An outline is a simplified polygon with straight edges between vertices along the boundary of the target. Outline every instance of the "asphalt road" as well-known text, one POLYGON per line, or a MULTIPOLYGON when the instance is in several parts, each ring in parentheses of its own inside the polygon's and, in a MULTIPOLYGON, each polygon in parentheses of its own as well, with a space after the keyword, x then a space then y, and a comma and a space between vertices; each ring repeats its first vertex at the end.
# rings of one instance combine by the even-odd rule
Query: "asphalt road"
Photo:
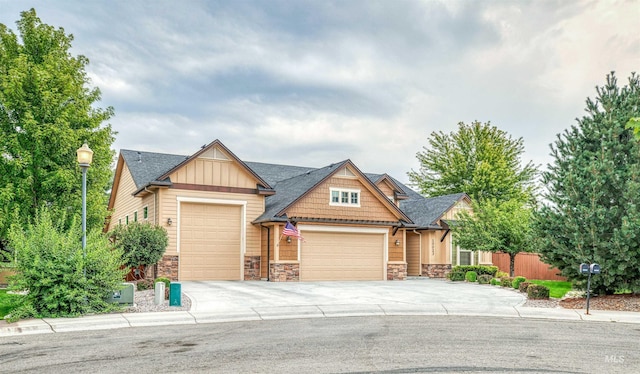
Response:
POLYGON ((640 327, 632 324, 474 317, 430 316, 408 317, 365 317, 281 320, 125 329, 8 337, 0 337, 0 373, 65 373, 88 372, 143 373, 164 372, 251 373, 431 373, 436 372, 459 373, 640 373, 640 327))

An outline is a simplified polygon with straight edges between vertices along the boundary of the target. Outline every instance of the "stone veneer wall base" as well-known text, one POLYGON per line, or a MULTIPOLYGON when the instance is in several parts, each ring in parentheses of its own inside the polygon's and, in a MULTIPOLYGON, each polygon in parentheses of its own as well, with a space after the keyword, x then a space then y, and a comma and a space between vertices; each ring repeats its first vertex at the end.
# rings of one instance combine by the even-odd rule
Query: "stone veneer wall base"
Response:
POLYGON ((244 280, 250 281, 261 280, 260 274, 261 272, 260 266, 261 256, 249 256, 245 255, 244 260, 244 280))
POLYGON ((179 257, 176 255, 172 256, 164 255, 157 265, 157 273, 158 277, 164 277, 169 278, 173 282, 178 281, 179 257))
POLYGON ((295 263, 271 263, 269 267, 269 273, 270 275, 269 280, 273 282, 295 282, 299 281, 299 264, 295 263))
POLYGON ((431 278, 446 278, 447 274, 450 272, 452 267, 451 264, 422 264, 422 275, 427 276, 431 278))
POLYGON ((387 280, 405 280, 407 275, 407 264, 405 263, 403 264, 388 264, 387 267, 387 280))

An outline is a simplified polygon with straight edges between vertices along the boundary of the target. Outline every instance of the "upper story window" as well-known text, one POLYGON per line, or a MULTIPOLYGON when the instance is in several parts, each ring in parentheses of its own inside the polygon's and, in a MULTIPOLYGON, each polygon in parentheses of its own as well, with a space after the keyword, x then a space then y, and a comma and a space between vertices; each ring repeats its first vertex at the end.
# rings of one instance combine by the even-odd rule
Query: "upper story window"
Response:
POLYGON ((147 220, 148 218, 148 208, 146 205, 143 209, 143 219, 147 220))
POLYGON ((330 188, 330 205, 337 206, 343 206, 360 207, 360 190, 334 188, 330 188))

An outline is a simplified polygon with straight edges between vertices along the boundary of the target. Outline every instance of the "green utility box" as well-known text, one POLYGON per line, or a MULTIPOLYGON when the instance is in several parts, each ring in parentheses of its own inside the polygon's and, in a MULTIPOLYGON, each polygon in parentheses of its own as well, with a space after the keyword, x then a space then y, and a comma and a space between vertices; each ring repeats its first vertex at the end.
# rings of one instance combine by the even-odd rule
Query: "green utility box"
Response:
POLYGON ((170 284, 169 305, 172 306, 181 306, 181 283, 177 282, 171 282, 170 284))
POLYGON ((130 283, 123 283, 121 289, 114 291, 107 296, 107 302, 112 303, 124 304, 129 305, 134 305, 134 284, 130 283))

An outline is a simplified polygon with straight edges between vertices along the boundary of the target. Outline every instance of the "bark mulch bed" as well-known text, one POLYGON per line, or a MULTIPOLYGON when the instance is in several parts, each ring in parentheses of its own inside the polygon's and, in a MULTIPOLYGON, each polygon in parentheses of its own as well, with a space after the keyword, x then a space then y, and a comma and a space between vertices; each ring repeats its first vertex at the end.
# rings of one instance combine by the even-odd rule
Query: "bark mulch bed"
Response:
MULTIPOLYGON (((613 295, 591 296, 590 301, 590 309, 595 310, 629 311, 634 312, 640 312, 640 295, 636 294, 624 294, 622 295, 613 295)), ((568 298, 559 301, 560 306, 567 309, 586 309, 586 298, 568 298)))

